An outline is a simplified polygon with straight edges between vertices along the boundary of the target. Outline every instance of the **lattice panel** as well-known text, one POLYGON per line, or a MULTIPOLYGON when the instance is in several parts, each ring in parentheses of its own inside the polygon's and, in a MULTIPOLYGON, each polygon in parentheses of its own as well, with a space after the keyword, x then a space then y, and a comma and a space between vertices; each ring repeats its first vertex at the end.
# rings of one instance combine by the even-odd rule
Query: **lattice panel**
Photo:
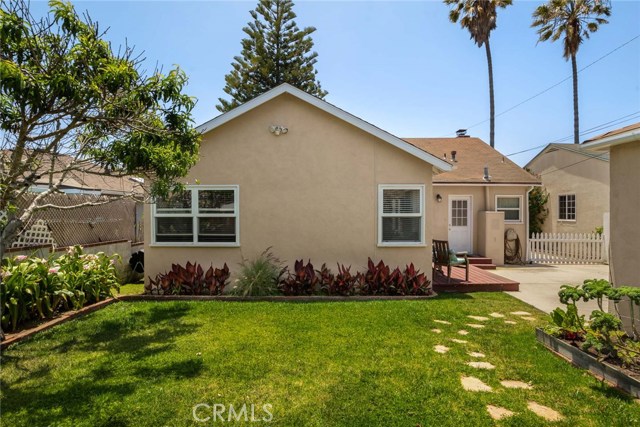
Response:
POLYGON ((16 248, 33 246, 44 245, 56 245, 51 231, 45 221, 41 220, 37 220, 30 228, 22 232, 14 242, 13 242, 11 247, 16 248))

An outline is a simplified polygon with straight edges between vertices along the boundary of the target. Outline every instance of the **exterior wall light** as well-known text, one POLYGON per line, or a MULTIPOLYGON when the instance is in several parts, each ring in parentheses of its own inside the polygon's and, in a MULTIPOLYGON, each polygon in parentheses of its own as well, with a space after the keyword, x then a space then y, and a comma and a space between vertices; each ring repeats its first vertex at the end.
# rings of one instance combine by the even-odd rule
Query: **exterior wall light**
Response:
POLYGON ((269 131, 276 136, 283 135, 287 133, 288 132, 288 128, 283 126, 277 125, 273 125, 269 127, 269 131))
POLYGON ((437 194, 436 197, 436 201, 439 203, 441 203, 443 198, 442 197, 440 194, 437 194))

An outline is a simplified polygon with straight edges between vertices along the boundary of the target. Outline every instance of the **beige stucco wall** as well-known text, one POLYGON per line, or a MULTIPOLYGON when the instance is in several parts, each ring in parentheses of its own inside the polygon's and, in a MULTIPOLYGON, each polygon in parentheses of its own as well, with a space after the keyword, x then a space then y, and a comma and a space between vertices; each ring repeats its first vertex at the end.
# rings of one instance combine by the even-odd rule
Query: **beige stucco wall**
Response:
MULTIPOLYGON (((611 260, 610 265, 612 280, 615 286, 640 286, 640 276, 637 265, 640 252, 640 140, 612 147, 610 152, 611 170, 611 260)), ((621 314, 628 329, 630 324, 629 311, 626 304, 620 304, 621 314)), ((636 313, 636 322, 640 322, 640 313, 636 313)))
POLYGON ((540 176, 543 186, 549 193, 549 201, 547 205, 549 214, 543 225, 543 232, 552 233, 589 233, 594 231, 596 227, 603 226, 603 214, 609 211, 609 162, 596 159, 588 159, 583 155, 562 149, 542 154, 529 165, 530 169, 540 176), (576 194, 576 221, 561 221, 558 216, 559 198, 563 194, 576 194))
POLYGON ((436 183, 433 187, 434 199, 436 194, 442 195, 442 202, 434 203, 433 216, 433 227, 434 239, 448 240, 448 201, 451 196, 472 196, 472 237, 473 253, 481 255, 486 255, 481 253, 480 236, 478 224, 479 220, 478 213, 482 211, 495 211, 495 195, 516 196, 522 196, 522 202, 521 223, 505 223, 504 229, 513 228, 520 238, 523 256, 526 249, 526 222, 528 217, 527 204, 527 192, 530 187, 526 186, 501 186, 469 185, 465 186, 451 185, 440 185, 436 183))
MULTIPOLYGON (((197 179, 201 185, 239 185, 240 247, 230 248, 202 247, 155 247, 151 244, 150 221, 145 221, 146 274, 153 276, 168 269, 172 263, 198 262, 205 265, 227 263, 234 274, 243 258, 253 258, 271 245, 275 254, 292 266, 295 259, 310 259, 317 269, 325 262, 335 271, 336 262, 352 265, 352 271, 365 267, 368 256, 395 266, 412 262, 430 276, 432 226, 428 215, 425 230, 425 247, 377 247, 377 201, 379 184, 425 184, 425 213, 432 209, 431 166, 391 145, 288 94, 284 94, 205 134, 201 146, 199 162, 185 180, 192 183, 197 179), (271 125, 288 126, 288 134, 276 137, 268 131, 271 125)), ((146 206, 145 216, 150 219, 150 207, 146 206)))

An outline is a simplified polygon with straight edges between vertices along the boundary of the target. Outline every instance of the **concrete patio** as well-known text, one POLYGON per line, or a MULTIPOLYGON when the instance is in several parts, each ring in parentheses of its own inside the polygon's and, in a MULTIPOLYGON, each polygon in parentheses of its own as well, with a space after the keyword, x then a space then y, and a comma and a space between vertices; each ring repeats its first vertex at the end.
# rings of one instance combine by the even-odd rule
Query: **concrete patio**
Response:
MULTIPOLYGON (((532 265, 498 267, 495 273, 503 277, 520 282, 519 291, 507 292, 511 295, 547 313, 561 305, 558 298, 558 293, 560 286, 566 284, 574 285, 582 284, 585 279, 594 278, 609 279, 609 266, 601 264, 585 265, 572 265, 530 264, 532 265)), ((588 317, 591 311, 597 308, 597 304, 594 300, 586 303, 582 302, 578 304, 580 311, 588 317)))

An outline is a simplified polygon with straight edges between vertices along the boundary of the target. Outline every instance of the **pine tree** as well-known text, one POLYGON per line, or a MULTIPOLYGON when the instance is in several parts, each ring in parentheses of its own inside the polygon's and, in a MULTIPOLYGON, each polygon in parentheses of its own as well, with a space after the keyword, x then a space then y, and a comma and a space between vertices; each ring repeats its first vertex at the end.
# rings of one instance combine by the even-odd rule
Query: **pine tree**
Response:
POLYGON ((318 53, 312 52, 313 42, 310 36, 316 29, 310 26, 300 30, 294 20, 296 16, 292 9, 295 4, 290 0, 260 0, 256 9, 250 12, 253 19, 243 30, 249 37, 242 40, 242 51, 240 56, 234 57, 233 70, 225 76, 226 84, 224 90, 231 98, 230 100, 219 98, 220 104, 216 108, 222 112, 226 112, 251 99, 285 82, 319 98, 324 98, 327 94, 316 79, 317 72, 314 67, 318 53))

